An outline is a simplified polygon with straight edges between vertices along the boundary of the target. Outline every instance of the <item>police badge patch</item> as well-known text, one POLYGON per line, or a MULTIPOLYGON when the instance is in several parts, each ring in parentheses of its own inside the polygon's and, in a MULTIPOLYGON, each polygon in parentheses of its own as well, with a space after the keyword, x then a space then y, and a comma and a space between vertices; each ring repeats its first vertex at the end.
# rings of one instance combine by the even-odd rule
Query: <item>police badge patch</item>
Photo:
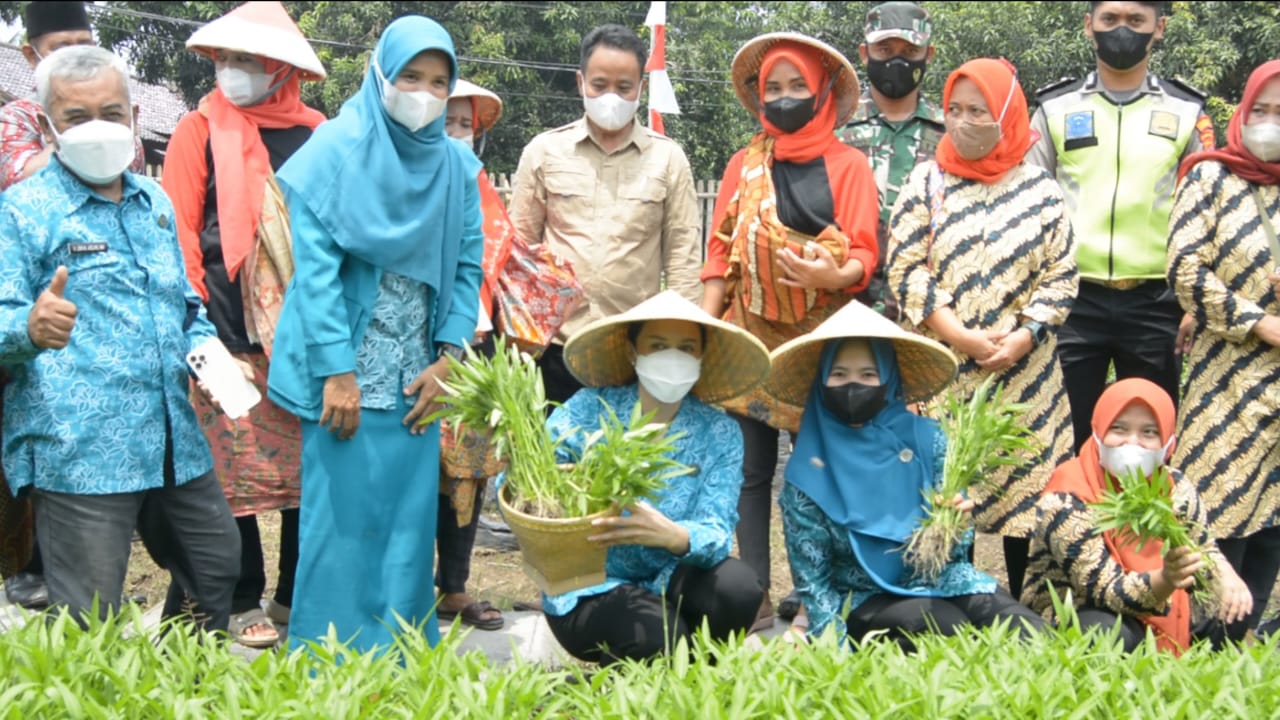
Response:
POLYGON ((1081 111, 1067 114, 1064 121, 1065 131, 1063 148, 1068 151, 1080 148, 1096 146, 1098 142, 1095 132, 1093 111, 1081 111))

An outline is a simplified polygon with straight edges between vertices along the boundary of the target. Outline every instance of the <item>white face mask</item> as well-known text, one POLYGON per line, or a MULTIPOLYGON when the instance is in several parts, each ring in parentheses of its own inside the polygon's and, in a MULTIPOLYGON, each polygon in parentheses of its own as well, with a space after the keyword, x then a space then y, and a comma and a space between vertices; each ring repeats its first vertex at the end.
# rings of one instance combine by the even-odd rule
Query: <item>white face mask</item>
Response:
POLYGON ((71 172, 88 184, 99 186, 111 184, 129 167, 135 156, 135 146, 132 126, 101 120, 93 120, 72 127, 60 134, 54 129, 58 158, 71 172))
POLYGON ((1280 161, 1280 125, 1272 123, 1263 123, 1242 126, 1242 143, 1248 151, 1261 161, 1269 163, 1280 161))
POLYGON ((609 132, 620 130, 633 120, 639 106, 639 100, 627 100, 614 93, 607 93, 596 97, 583 97, 584 108, 588 117, 593 122, 602 129, 609 132))
POLYGON ((465 144, 469 148, 474 148, 474 134, 466 134, 468 135, 460 136, 456 137, 457 140, 465 144))
POLYGON ((1135 444, 1126 444, 1115 447, 1107 447, 1095 434, 1093 438, 1099 448, 1100 463, 1113 477, 1120 478, 1135 470, 1139 470, 1145 476, 1150 476, 1163 461, 1174 440, 1172 436, 1160 450, 1151 450, 1135 444))
POLYGON ((244 107, 255 105, 263 101, 273 93, 276 88, 272 88, 273 75, 257 71, 252 72, 233 67, 225 67, 216 74, 218 88, 229 101, 237 106, 244 107))
POLYGON ((447 107, 447 98, 440 98, 427 91, 404 91, 397 88, 385 76, 375 60, 373 66, 382 83, 382 95, 384 108, 391 118, 412 132, 416 132, 445 114, 447 107))
POLYGON ((701 360, 687 353, 677 349, 668 349, 645 355, 638 355, 635 360, 635 369, 641 385, 655 399, 662 403, 673 404, 683 399, 697 382, 700 376, 701 360))

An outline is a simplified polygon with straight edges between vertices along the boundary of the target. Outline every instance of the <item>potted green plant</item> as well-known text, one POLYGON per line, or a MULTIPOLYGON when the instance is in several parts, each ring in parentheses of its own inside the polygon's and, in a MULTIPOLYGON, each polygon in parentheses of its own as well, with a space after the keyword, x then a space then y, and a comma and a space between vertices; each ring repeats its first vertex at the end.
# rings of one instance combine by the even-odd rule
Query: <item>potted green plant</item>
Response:
POLYGON ((654 499, 670 478, 692 471, 671 458, 678 436, 667 434, 665 425, 650 423, 651 417, 641 413, 638 405, 626 420, 609 411, 599 429, 586 438, 581 456, 569 464, 561 463, 557 455, 559 444, 546 430, 547 401, 541 375, 532 357, 498 338, 493 357, 482 357, 468 350, 465 362, 450 360, 451 374, 439 401, 443 407, 427 420, 446 420, 455 432, 473 431, 490 437, 497 458, 508 466, 499 491, 499 505, 519 543, 527 572, 545 593, 553 595, 603 582, 606 550, 585 539, 598 532, 590 523, 598 517, 617 514, 636 501, 654 499))

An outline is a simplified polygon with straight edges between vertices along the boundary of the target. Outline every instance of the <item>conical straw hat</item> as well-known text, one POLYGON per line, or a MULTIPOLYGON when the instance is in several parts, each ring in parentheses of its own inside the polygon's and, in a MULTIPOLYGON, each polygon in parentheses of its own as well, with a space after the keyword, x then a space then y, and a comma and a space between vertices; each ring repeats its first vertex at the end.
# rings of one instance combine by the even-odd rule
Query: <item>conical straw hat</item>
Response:
POLYGON ((636 375, 630 352, 629 328, 632 323, 663 319, 691 321, 704 326, 707 332, 702 356, 701 376, 690 392, 706 403, 716 403, 744 394, 763 381, 769 370, 768 350, 760 341, 742 329, 713 317, 671 289, 655 296, 624 313, 593 322, 580 330, 567 340, 563 353, 565 364, 575 377, 586 386, 595 387, 624 385, 636 381, 636 375))
POLYGON ((474 129, 486 131, 492 129, 503 112, 503 103, 498 95, 482 87, 460 78, 456 81, 454 90, 450 93, 449 98, 473 98, 475 110, 474 129))
MULTIPOLYGON (((832 91, 837 107, 836 127, 840 128, 847 123, 856 110, 860 95, 859 81, 851 63, 841 52, 819 40, 796 32, 777 32, 757 36, 743 45, 737 52, 732 63, 731 76, 735 92, 740 101, 755 118, 760 112, 757 95, 759 83, 758 79, 764 56, 769 49, 780 41, 789 41, 813 47, 823 52, 823 61, 828 73, 836 78, 832 91)), ((820 94, 821 88, 811 88, 815 95, 820 94)))
POLYGON ((213 59, 215 49, 249 53, 286 63, 298 69, 301 80, 324 80, 326 71, 311 46, 280 2, 247 2, 195 31, 186 43, 186 48, 213 59))
POLYGON ((772 370, 763 387, 764 391, 780 401, 803 407, 819 369, 821 351, 828 340, 847 338, 879 338, 892 342, 898 361, 905 402, 918 402, 933 396, 947 386, 957 374, 958 364, 954 355, 943 345, 929 338, 908 332, 867 306, 852 299, 847 305, 809 333, 779 346, 771 353, 772 370))

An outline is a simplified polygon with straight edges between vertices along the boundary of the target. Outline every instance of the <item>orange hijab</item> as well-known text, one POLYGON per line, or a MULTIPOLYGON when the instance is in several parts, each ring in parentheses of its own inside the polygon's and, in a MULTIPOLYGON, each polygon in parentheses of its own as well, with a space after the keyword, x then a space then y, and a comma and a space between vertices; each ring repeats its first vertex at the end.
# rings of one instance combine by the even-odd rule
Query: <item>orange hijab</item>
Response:
MULTIPOLYGON (((1150 381, 1139 378, 1130 378, 1113 383, 1100 397, 1095 406, 1091 424, 1095 437, 1102 438, 1110 426, 1131 403, 1138 402, 1145 404, 1157 418, 1162 443, 1169 443, 1168 455, 1172 454, 1174 444, 1169 442, 1174 432, 1176 413, 1172 400, 1164 390, 1150 381)), ((1104 491, 1108 476, 1101 466, 1097 443, 1091 438, 1085 442, 1077 457, 1063 464, 1056 469, 1045 489, 1044 493, 1070 493, 1087 503, 1096 502, 1104 491)), ((1141 620, 1154 630, 1159 648, 1179 654, 1190 645, 1190 599, 1187 591, 1178 588, 1169 599, 1169 612, 1164 616, 1144 616, 1141 620)), ((1112 531, 1103 532, 1104 541, 1111 555, 1127 572, 1151 572, 1163 567, 1162 542, 1148 542, 1139 552, 1132 542, 1119 542, 1112 531)))
MULTIPOLYGON (((217 87, 200 101, 198 111, 209 120, 210 142, 214 164, 221 244, 229 279, 235 280, 239 269, 252 249, 262 210, 267 178, 271 172, 269 155, 259 133, 259 128, 316 127, 326 119, 323 114, 303 104, 300 97, 300 81, 295 71, 268 99, 254 106, 240 107, 232 104, 217 87)), ((259 57, 267 74, 288 73, 294 69, 285 63, 271 59, 259 57)), ((180 187, 171 189, 166 185, 166 190, 184 194, 198 189, 180 187)))
POLYGON ((1217 160, 1227 166, 1231 172, 1249 182, 1266 185, 1280 184, 1280 162, 1268 163, 1259 159, 1245 148, 1242 138, 1242 129, 1258 94, 1269 81, 1280 75, 1280 60, 1271 60, 1256 68, 1249 77, 1241 101, 1237 106, 1229 122, 1226 147, 1220 150, 1208 150, 1196 153, 1184 159, 1179 168, 1179 181, 1186 175, 1195 164, 1205 160, 1217 160))
POLYGON ((990 184, 996 181, 1021 162, 1032 145, 1033 141, 1026 99, 1017 81, 1016 68, 1005 59, 980 58, 968 61, 950 74, 944 87, 943 108, 949 107, 954 84, 962 77, 970 80, 978 86, 992 115, 998 119, 1007 99, 1008 105, 1001 122, 1002 138, 992 151, 978 160, 965 160, 957 153, 949 135, 944 135, 936 150, 936 159, 939 166, 948 173, 990 184))
POLYGON ((773 151, 775 160, 802 163, 811 161, 823 155, 833 143, 839 142, 834 133, 837 109, 830 75, 823 64, 821 50, 805 44, 784 40, 773 45, 766 52, 762 60, 758 78, 759 119, 766 133, 776 139, 773 151), (785 133, 774 126, 764 117, 763 100, 767 78, 776 63, 784 59, 796 66, 815 98, 822 98, 822 104, 809 122, 795 133, 785 133))

